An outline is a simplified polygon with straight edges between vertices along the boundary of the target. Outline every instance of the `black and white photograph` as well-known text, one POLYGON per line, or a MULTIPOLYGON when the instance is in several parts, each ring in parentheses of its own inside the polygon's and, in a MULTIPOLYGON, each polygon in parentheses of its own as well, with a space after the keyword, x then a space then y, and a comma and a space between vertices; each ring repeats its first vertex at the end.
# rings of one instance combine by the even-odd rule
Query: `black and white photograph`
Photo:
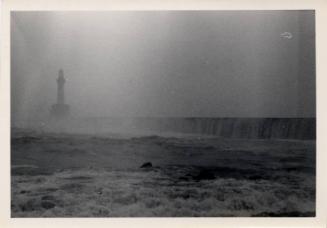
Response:
POLYGON ((61 218, 176 217, 316 217, 316 55, 315 10, 119 10, 106 11, 10 11, 10 217, 15 218, 61 218))

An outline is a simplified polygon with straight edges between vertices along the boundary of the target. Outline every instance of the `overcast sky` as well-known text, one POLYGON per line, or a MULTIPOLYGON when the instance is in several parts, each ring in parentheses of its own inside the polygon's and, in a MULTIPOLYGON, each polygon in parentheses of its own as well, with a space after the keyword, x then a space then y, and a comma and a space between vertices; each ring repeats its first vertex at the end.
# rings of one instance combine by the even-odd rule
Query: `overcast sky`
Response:
POLYGON ((74 116, 131 116, 216 117, 315 117, 315 48, 314 11, 177 11, 119 12, 13 12, 11 19, 11 51, 12 119, 48 116, 50 106, 56 102, 56 80, 60 67, 64 70, 66 81, 66 101, 71 107, 74 116))

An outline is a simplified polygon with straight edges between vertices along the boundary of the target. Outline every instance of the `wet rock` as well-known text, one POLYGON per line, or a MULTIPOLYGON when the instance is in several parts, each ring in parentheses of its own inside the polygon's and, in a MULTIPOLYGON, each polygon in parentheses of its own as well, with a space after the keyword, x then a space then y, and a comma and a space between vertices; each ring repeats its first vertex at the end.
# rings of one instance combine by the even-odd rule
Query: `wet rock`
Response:
POLYGON ((153 167, 151 162, 147 162, 143 164, 140 168, 149 168, 153 167))
POLYGON ((96 190, 96 193, 100 195, 104 194, 103 193, 103 189, 101 188, 100 188, 96 190))
POLYGON ((45 209, 50 209, 55 207, 55 203, 54 203, 51 201, 42 201, 41 206, 45 209))

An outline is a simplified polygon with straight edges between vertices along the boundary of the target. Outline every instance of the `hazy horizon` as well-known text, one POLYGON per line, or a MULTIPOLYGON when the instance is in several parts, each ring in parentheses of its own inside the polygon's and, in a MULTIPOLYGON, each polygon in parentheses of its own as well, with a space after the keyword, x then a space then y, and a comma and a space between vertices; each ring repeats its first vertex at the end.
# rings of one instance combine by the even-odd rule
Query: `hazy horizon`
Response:
POLYGON ((48 115, 50 108, 56 101, 56 81, 59 69, 63 69, 66 80, 65 89, 67 103, 71 106, 72 116, 99 117, 267 117, 316 117, 315 86, 315 30, 314 11, 120 11, 98 12, 11 12, 11 98, 12 120, 31 119, 41 119, 48 115))

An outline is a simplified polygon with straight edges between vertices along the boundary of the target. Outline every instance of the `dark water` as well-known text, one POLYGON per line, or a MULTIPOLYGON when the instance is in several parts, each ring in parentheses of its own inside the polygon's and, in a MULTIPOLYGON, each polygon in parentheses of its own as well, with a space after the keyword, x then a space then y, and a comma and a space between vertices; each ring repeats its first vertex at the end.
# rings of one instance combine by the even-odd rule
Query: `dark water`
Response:
POLYGON ((56 130, 75 133, 105 133, 119 131, 123 133, 134 133, 140 131, 149 131, 148 134, 173 133, 180 133, 218 136, 227 138, 254 139, 288 139, 311 140, 316 139, 316 118, 70 118, 60 122, 42 121, 27 121, 16 124, 13 123, 12 126, 25 127, 40 127, 46 130, 56 130))
POLYGON ((24 129, 11 129, 11 217, 200 217, 310 217, 315 216, 316 196, 316 148, 314 140, 237 139, 220 137, 194 136, 171 137, 151 136, 125 137, 108 137, 107 135, 51 133, 24 129), (140 168, 149 161, 152 165, 145 168, 140 168))

